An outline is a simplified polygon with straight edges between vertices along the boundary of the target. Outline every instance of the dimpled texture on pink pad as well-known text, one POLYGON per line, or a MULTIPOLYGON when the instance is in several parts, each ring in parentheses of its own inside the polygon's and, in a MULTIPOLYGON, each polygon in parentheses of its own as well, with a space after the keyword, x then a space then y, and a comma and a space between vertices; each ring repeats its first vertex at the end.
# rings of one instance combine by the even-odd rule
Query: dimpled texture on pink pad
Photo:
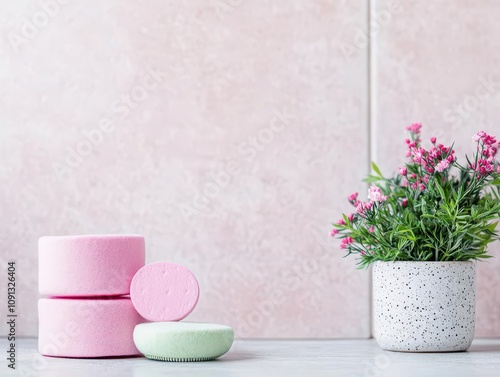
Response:
POLYGON ((156 262, 142 267, 136 274, 132 280, 130 291, 132 302, 138 312, 145 318, 151 321, 161 322, 162 321, 178 321, 188 316, 194 309, 198 301, 199 295, 199 286, 197 280, 190 270, 183 266, 174 263, 162 262, 156 262))
POLYGON ((136 325, 145 321, 137 312, 133 306, 130 299, 124 298, 100 299, 40 299, 38 303, 39 319, 39 334, 38 345, 40 354, 48 356, 84 358, 96 357, 129 356, 140 354, 133 341, 133 332, 136 325))
POLYGON ((40 237, 39 242, 39 290, 42 295, 57 297, 78 297, 124 295, 129 294, 131 281, 134 275, 145 263, 145 244, 144 237, 137 235, 87 235, 83 236, 60 236, 40 237))

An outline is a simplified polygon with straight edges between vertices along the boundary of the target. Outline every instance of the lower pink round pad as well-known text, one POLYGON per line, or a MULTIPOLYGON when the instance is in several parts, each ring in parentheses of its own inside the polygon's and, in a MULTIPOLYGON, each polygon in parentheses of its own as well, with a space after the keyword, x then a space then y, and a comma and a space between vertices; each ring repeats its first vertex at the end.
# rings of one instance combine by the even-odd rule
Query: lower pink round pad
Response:
POLYGON ((130 283, 134 275, 145 263, 145 242, 143 237, 139 235, 83 235, 79 236, 58 236, 40 237, 39 242, 39 290, 41 294, 55 297, 78 297, 124 295, 129 295, 130 283))
POLYGON ((118 356, 128 356, 140 354, 133 341, 133 332, 136 325, 145 321, 134 308, 129 298, 114 298, 110 299, 40 299, 38 303, 39 319, 39 335, 38 344, 39 352, 43 355, 61 357, 88 358, 118 356))
POLYGON ((130 294, 132 302, 138 312, 145 318, 151 321, 178 321, 188 316, 194 309, 198 301, 199 295, 199 285, 193 273, 185 267, 174 263, 162 262, 157 262, 142 267, 133 277, 130 289, 130 294))

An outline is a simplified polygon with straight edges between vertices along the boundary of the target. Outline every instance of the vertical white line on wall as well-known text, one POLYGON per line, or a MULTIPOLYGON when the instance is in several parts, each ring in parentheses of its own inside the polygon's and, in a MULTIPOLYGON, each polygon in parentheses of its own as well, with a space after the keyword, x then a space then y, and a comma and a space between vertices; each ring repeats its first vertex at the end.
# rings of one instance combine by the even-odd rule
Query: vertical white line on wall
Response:
POLYGON ((369 83, 368 87, 369 103, 369 126, 370 156, 369 154, 370 164, 369 168, 371 172, 371 161, 377 162, 377 97, 376 92, 377 84, 376 67, 377 63, 376 58, 376 38, 373 37, 370 26, 371 16, 376 13, 376 0, 368 0, 368 68, 368 75, 369 83))
MULTIPOLYGON (((370 25, 372 14, 375 14, 376 0, 368 0, 367 19, 368 51, 367 49, 367 66, 368 86, 367 90, 368 120, 368 172, 371 173, 371 162, 376 160, 377 155, 376 134, 377 136, 376 127, 376 76, 375 41, 373 37, 370 25)), ((370 337, 373 337, 373 316, 372 293, 372 268, 369 268, 368 287, 369 291, 368 296, 369 317, 370 323, 369 325, 370 337)))

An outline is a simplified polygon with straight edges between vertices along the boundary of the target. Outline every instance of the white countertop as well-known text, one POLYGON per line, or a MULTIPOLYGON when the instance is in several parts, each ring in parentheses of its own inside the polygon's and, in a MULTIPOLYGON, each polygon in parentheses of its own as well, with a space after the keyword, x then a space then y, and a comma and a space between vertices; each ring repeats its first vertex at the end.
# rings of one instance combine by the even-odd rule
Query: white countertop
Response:
POLYGON ((78 359, 48 358, 38 355, 36 339, 20 339, 17 345, 17 372, 10 372, 5 355, 6 338, 1 338, 2 354, 0 369, 0 376, 96 377, 100 376, 141 377, 168 376, 250 376, 254 377, 271 376, 338 376, 361 377, 382 376, 386 377, 437 376, 467 377, 476 376, 500 376, 500 339, 476 339, 468 352, 448 353, 403 353, 383 351, 379 348, 374 340, 237 340, 230 351, 221 358, 215 361, 192 363, 173 363, 149 360, 144 357, 99 359, 78 359))

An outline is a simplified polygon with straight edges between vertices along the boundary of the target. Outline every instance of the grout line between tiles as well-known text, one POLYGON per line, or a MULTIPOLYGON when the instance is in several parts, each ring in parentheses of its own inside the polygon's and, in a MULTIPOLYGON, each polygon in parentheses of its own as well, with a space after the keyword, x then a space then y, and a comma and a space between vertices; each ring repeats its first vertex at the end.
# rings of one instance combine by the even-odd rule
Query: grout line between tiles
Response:
MULTIPOLYGON (((367 51, 367 100, 368 114, 367 118, 368 130, 368 173, 371 173, 371 162, 376 160, 376 141, 375 100, 375 85, 374 81, 375 77, 374 71, 375 65, 375 59, 373 59, 375 46, 370 26, 371 16, 374 12, 375 8, 375 0, 367 0, 367 34, 368 38, 367 51)), ((369 326, 370 338, 373 338, 373 316, 372 293, 372 268, 370 267, 368 271, 369 278, 368 287, 369 291, 368 295, 369 321, 370 321, 369 326)))

